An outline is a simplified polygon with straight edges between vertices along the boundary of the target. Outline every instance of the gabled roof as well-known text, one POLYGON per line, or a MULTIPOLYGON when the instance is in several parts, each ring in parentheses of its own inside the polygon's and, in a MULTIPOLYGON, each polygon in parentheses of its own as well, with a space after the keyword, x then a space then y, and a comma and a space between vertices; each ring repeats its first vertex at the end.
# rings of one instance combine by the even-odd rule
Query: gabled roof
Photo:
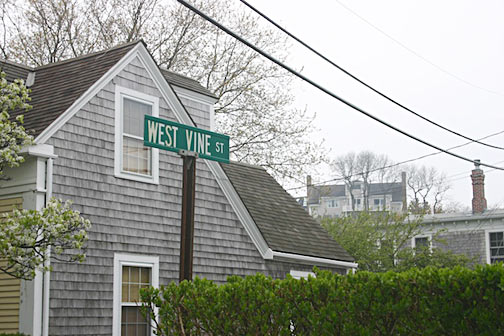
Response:
POLYGON ((369 186, 369 195, 372 196, 386 195, 391 194, 393 202, 402 202, 402 184, 399 182, 393 182, 391 183, 371 183, 369 186))
POLYGON ((91 86, 100 78, 125 55, 130 50, 137 44, 135 43, 129 43, 104 52, 100 52, 35 68, 31 71, 35 72, 35 80, 30 92, 32 109, 28 111, 17 111, 12 115, 24 114, 24 127, 36 137, 62 114, 91 86))
MULTIPOLYGON (((347 268, 357 267, 352 258, 303 209, 266 171, 261 168, 237 164, 221 165, 212 161, 205 161, 259 252, 264 259, 284 258, 326 264, 338 265, 347 268)), ((35 83, 32 87, 32 110, 25 112, 25 128, 33 131, 41 145, 80 109, 92 97, 100 90, 135 57, 139 57, 179 122, 196 127, 191 117, 173 90, 173 85, 215 98, 211 93, 195 81, 159 68, 142 42, 133 42, 106 51, 32 69, 6 62, 10 77, 27 74, 31 69, 35 74, 35 83)))
MULTIPOLYGON (((138 44, 143 42, 136 41, 103 51, 39 67, 32 68, 6 61, 0 59, 0 66, 7 75, 7 80, 12 81, 16 78, 26 79, 29 72, 35 72, 35 80, 30 92, 32 109, 28 111, 17 111, 11 114, 14 118, 17 114, 24 114, 24 127, 36 137, 62 114, 82 95, 110 69, 132 49, 138 44)), ((194 80, 187 77, 163 70, 162 74, 170 84, 206 95, 215 98, 213 94, 194 80)))
POLYGON ((346 188, 345 185, 328 185, 324 186, 308 186, 308 204, 318 204, 321 197, 340 197, 345 196, 345 192, 346 188))
POLYGON ((222 163, 221 165, 270 248, 274 251, 346 261, 354 260, 302 207, 263 168, 244 164, 232 163, 226 164, 222 163))

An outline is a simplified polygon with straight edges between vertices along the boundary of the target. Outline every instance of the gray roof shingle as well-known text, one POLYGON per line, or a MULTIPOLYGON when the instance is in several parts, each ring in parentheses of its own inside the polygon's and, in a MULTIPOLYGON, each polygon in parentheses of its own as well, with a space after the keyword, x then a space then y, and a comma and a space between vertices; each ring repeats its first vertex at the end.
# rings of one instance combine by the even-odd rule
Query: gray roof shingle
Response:
MULTIPOLYGON (((7 75, 7 80, 12 81, 16 78, 26 79, 29 72, 35 72, 35 80, 30 93, 32 109, 28 111, 16 111, 11 114, 13 118, 20 114, 24 114, 24 128, 36 137, 63 113, 83 94, 125 55, 139 43, 143 41, 136 41, 103 51, 31 69, 25 66, 6 61, 0 59, 0 67, 7 75)), ((175 74, 166 70, 162 70, 162 74, 170 84, 181 87, 215 98, 213 94, 196 81, 181 75, 175 74)))
POLYGON ((162 68, 160 68, 163 75, 169 83, 175 86, 181 87, 216 99, 218 97, 206 88, 202 86, 199 82, 193 79, 180 74, 178 74, 162 68))
POLYGON ((305 210, 302 206, 277 183, 275 179, 262 168, 238 163, 231 163, 227 164, 221 163, 222 167, 262 234, 271 249, 275 251, 346 261, 355 261, 305 210))

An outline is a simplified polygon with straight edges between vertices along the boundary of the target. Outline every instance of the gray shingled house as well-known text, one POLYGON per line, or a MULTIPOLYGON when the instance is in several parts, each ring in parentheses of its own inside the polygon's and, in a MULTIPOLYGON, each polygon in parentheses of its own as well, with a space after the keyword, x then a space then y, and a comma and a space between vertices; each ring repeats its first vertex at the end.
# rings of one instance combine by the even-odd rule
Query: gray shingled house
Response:
MULTIPOLYGON (((182 173, 182 159, 175 153, 144 147, 138 125, 146 114, 209 130, 213 129, 215 96, 195 81, 159 68, 142 41, 120 46, 110 50, 36 68, 0 60, 0 67, 9 80, 22 77, 31 88, 33 109, 25 113, 25 126, 36 137, 36 145, 26 149, 26 161, 21 167, 8 171, 10 181, 0 181, 0 212, 9 211, 15 206, 31 209, 42 209, 50 197, 73 200, 75 208, 92 221, 86 261, 80 264, 52 261, 53 272, 38 275, 34 281, 20 281, 0 275, 0 332, 18 331, 33 335, 126 335, 144 335, 148 332, 137 312, 138 288, 145 285, 159 286, 178 279, 182 173)), ((291 272, 298 275, 311 270, 314 265, 344 274, 358 265, 262 168, 237 163, 225 164, 198 159, 195 216, 194 275, 223 283, 229 275, 243 276, 260 272, 280 279, 291 272)))
POLYGON ((464 254, 473 259, 475 263, 483 264, 487 264, 504 261, 504 209, 487 209, 487 203, 484 190, 484 175, 483 171, 477 163, 471 174, 473 191, 472 206, 472 211, 468 212, 448 213, 444 213, 427 215, 422 218, 422 234, 412 238, 411 244, 412 248, 419 244, 428 244, 428 246, 449 250, 457 254, 464 254))

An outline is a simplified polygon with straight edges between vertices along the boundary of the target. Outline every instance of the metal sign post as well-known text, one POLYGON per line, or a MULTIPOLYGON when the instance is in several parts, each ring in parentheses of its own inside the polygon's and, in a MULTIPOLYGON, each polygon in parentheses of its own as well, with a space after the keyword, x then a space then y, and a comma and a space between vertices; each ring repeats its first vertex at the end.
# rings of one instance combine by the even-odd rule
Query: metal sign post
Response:
POLYGON ((200 157, 211 160, 223 162, 229 162, 229 137, 224 135, 158 118, 146 115, 144 121, 144 145, 170 151, 178 152, 183 160, 183 180, 181 226, 179 281, 187 280, 192 281, 193 252, 194 230, 194 216, 196 173, 196 158, 200 157))

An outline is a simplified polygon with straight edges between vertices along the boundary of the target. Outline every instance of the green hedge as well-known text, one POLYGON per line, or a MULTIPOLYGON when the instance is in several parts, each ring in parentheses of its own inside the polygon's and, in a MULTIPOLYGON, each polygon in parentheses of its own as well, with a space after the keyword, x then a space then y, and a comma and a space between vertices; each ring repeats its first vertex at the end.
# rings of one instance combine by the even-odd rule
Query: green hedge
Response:
POLYGON ((346 276, 333 275, 328 272, 318 272, 316 279, 296 280, 289 277, 283 280, 274 280, 259 274, 244 278, 230 277, 227 284, 219 285, 204 279, 196 279, 192 282, 173 283, 159 290, 154 289, 142 290, 142 298, 148 307, 158 307, 157 335, 491 335, 504 334, 504 267, 499 264, 482 267, 478 266, 475 270, 465 268, 439 269, 434 268, 416 269, 400 273, 378 273, 360 272, 346 276))

